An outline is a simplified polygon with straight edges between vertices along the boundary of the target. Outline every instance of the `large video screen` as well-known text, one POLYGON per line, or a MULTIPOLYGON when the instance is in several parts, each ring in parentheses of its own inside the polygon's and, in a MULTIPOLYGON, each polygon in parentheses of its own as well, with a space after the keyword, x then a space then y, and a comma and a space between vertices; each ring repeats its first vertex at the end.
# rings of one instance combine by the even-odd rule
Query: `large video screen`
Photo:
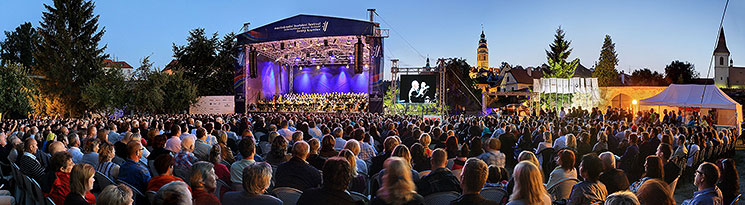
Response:
POLYGON ((437 79, 437 75, 433 74, 424 74, 420 75, 400 75, 400 87, 399 103, 436 103, 436 98, 435 94, 438 80, 437 79))

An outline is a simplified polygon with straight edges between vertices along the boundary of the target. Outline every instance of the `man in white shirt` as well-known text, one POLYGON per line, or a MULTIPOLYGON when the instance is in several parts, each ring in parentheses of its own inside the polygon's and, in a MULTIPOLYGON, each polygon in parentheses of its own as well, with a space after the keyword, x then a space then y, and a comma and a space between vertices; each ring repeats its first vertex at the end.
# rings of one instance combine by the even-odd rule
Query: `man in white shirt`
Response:
POLYGON ((565 147, 566 147, 566 143, 567 137, 568 136, 564 135, 558 138, 554 141, 553 146, 555 150, 559 150, 565 147))
POLYGON ((75 164, 80 163, 81 160, 83 156, 83 154, 79 148, 80 144, 80 142, 79 137, 75 134, 70 136, 69 137, 69 145, 70 147, 67 152, 68 152, 72 155, 72 159, 75 164))
POLYGON ((315 122, 316 121, 311 120, 309 123, 309 129, 308 131, 310 135, 314 138, 318 138, 320 142, 322 136, 322 132, 318 127, 315 122))
POLYGON ((289 129, 288 130, 289 125, 288 121, 284 120, 280 123, 280 127, 281 127, 277 132, 289 142, 292 141, 292 137, 293 131, 289 129))

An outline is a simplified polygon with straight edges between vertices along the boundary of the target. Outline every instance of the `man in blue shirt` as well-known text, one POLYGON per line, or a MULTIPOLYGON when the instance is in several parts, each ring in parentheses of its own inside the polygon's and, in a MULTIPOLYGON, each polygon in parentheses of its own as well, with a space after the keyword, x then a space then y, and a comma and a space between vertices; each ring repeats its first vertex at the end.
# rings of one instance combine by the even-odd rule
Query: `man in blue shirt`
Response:
POLYGON ((127 144, 128 157, 125 161, 120 168, 119 179, 127 183, 140 191, 144 193, 147 187, 147 183, 151 177, 146 165, 140 162, 141 157, 143 148, 139 141, 132 141, 127 144))
POLYGON ((694 192, 693 198, 683 202, 684 205, 723 204, 723 199, 721 191, 716 187, 716 183, 719 177, 719 171, 717 166, 709 162, 705 162, 700 165, 696 171, 694 184, 698 187, 698 191, 694 192))

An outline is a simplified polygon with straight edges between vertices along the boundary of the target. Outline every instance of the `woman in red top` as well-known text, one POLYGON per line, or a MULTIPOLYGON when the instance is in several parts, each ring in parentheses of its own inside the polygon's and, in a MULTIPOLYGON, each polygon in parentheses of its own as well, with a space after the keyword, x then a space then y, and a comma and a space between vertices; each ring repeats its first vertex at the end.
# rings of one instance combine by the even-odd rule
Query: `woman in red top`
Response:
POLYGON ((216 177, 213 164, 208 162, 200 161, 192 165, 191 170, 191 176, 189 180, 192 190, 192 198, 193 204, 199 204, 220 205, 220 202, 217 197, 213 194, 216 188, 216 177))
POLYGON ((214 170, 216 175, 218 179, 222 180, 224 182, 230 182, 230 174, 229 170, 225 164, 221 163, 223 161, 222 156, 222 148, 219 144, 215 144, 210 151, 209 160, 214 166, 214 170))
POLYGON ((183 181, 182 179, 177 177, 173 176, 173 168, 175 161, 173 157, 169 154, 162 154, 155 159, 154 163, 156 172, 158 173, 158 176, 154 176, 148 181, 147 186, 147 191, 153 191, 157 192, 161 187, 173 181, 183 181))
POLYGON ((95 171, 92 165, 88 164, 81 163, 74 166, 70 174, 70 193, 66 196, 63 204, 68 205, 90 205, 96 203, 96 198, 90 191, 92 188, 95 181, 94 177, 95 171))
MULTIPOLYGON (((50 171, 54 170, 54 179, 51 185, 49 192, 44 194, 45 197, 50 197, 55 204, 62 204, 70 191, 69 183, 70 177, 70 173, 73 168, 74 164, 72 160, 72 155, 67 152, 59 152, 54 154, 50 160, 50 171)), ((50 178, 51 181, 51 175, 50 178)))

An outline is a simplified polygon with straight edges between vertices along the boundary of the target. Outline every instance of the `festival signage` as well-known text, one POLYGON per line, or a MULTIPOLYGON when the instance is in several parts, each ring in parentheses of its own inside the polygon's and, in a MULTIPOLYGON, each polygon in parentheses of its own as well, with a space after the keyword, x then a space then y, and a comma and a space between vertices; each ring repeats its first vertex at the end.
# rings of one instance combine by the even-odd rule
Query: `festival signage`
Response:
POLYGON ((597 78, 580 78, 576 77, 568 79, 554 78, 543 78, 539 80, 534 80, 533 84, 534 92, 541 93, 556 93, 560 94, 583 93, 590 93, 594 96, 598 96, 598 87, 599 89, 597 78))
POLYGON ((240 34, 237 37, 239 45, 292 39, 321 37, 334 36, 370 36, 374 34, 375 24, 371 22, 359 20, 334 17, 319 16, 303 14, 277 21, 240 34))

